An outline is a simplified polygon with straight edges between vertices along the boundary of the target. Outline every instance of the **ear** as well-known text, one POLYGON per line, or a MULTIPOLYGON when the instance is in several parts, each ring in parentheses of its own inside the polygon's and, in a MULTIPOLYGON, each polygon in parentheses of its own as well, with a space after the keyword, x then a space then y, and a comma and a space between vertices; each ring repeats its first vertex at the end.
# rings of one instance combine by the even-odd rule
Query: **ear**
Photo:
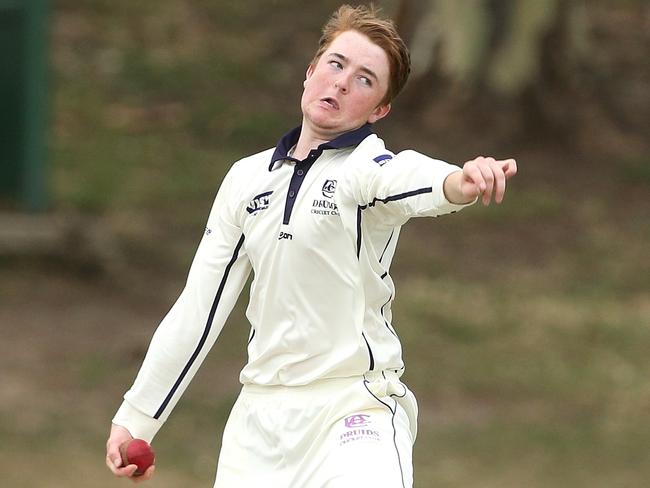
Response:
POLYGON ((307 68, 305 79, 303 83, 303 85, 304 87, 309 78, 313 75, 314 69, 313 65, 310 63, 307 68))
POLYGON ((368 118, 368 123, 374 123, 388 115, 391 109, 391 104, 390 103, 381 105, 375 108, 368 118))

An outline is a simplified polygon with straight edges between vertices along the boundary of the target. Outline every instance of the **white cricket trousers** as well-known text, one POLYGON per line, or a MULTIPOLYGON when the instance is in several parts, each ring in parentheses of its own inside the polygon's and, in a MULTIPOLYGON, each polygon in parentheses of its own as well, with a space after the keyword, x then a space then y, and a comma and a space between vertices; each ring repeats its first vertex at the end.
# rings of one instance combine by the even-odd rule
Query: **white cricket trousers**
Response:
POLYGON ((351 488, 361 487, 384 488, 413 488, 412 449, 416 434, 417 405, 413 395, 394 373, 385 372, 359 377, 322 380, 308 385, 295 387, 244 385, 225 427, 214 488, 351 488))

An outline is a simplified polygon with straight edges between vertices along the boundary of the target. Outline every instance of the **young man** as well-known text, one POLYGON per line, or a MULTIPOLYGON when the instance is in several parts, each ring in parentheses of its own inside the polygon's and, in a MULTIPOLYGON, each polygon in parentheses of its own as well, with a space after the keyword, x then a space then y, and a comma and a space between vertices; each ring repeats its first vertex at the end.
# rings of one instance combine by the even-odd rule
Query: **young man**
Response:
POLYGON ((121 466, 118 445, 132 436, 151 440, 168 416, 220 332, 252 268, 254 275, 247 314, 252 327, 248 344, 248 361, 240 375, 243 388, 226 425, 214 486, 238 488, 256 487, 307 488, 367 486, 412 487, 412 448, 416 433, 417 406, 413 395, 399 379, 404 369, 399 339, 391 323, 391 303, 395 290, 389 272, 401 225, 413 216, 435 216, 456 211, 480 198, 485 203, 502 200, 507 179, 516 173, 516 161, 480 157, 459 168, 409 150, 394 155, 373 132, 370 125, 389 114, 391 101, 403 86, 410 72, 408 50, 390 22, 378 18, 370 8, 342 6, 326 24, 318 52, 307 69, 301 103, 303 124, 283 137, 276 147, 236 162, 227 175, 220 188, 182 294, 155 333, 140 372, 116 414, 107 445, 107 464, 114 474, 142 481, 152 477, 153 467, 141 478, 132 478, 136 466, 121 466))

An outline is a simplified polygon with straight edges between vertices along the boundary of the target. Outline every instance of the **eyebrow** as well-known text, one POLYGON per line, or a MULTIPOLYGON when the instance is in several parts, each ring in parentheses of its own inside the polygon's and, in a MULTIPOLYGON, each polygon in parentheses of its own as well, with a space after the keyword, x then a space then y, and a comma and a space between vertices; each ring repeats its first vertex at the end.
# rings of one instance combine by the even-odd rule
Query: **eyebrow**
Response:
MULTIPOLYGON (((378 77, 375 72, 368 68, 364 66, 361 66, 360 70, 365 73, 372 77, 377 81, 378 81, 378 77)), ((333 56, 341 60, 346 62, 350 60, 344 55, 339 53, 334 52, 329 54, 329 56, 333 56)))

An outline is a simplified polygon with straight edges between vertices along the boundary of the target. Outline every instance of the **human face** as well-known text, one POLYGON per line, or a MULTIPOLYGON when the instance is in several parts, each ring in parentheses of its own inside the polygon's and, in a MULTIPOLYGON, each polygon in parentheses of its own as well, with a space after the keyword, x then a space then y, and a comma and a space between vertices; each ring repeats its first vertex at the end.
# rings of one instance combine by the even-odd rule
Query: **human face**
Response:
POLYGON ((390 69, 388 57, 384 50, 362 34, 353 30, 343 32, 336 37, 318 60, 315 66, 310 65, 307 71, 301 103, 304 124, 316 134, 330 140, 339 135, 362 126, 367 122, 373 123, 387 115, 390 110, 390 104, 382 103, 388 89, 390 69))

